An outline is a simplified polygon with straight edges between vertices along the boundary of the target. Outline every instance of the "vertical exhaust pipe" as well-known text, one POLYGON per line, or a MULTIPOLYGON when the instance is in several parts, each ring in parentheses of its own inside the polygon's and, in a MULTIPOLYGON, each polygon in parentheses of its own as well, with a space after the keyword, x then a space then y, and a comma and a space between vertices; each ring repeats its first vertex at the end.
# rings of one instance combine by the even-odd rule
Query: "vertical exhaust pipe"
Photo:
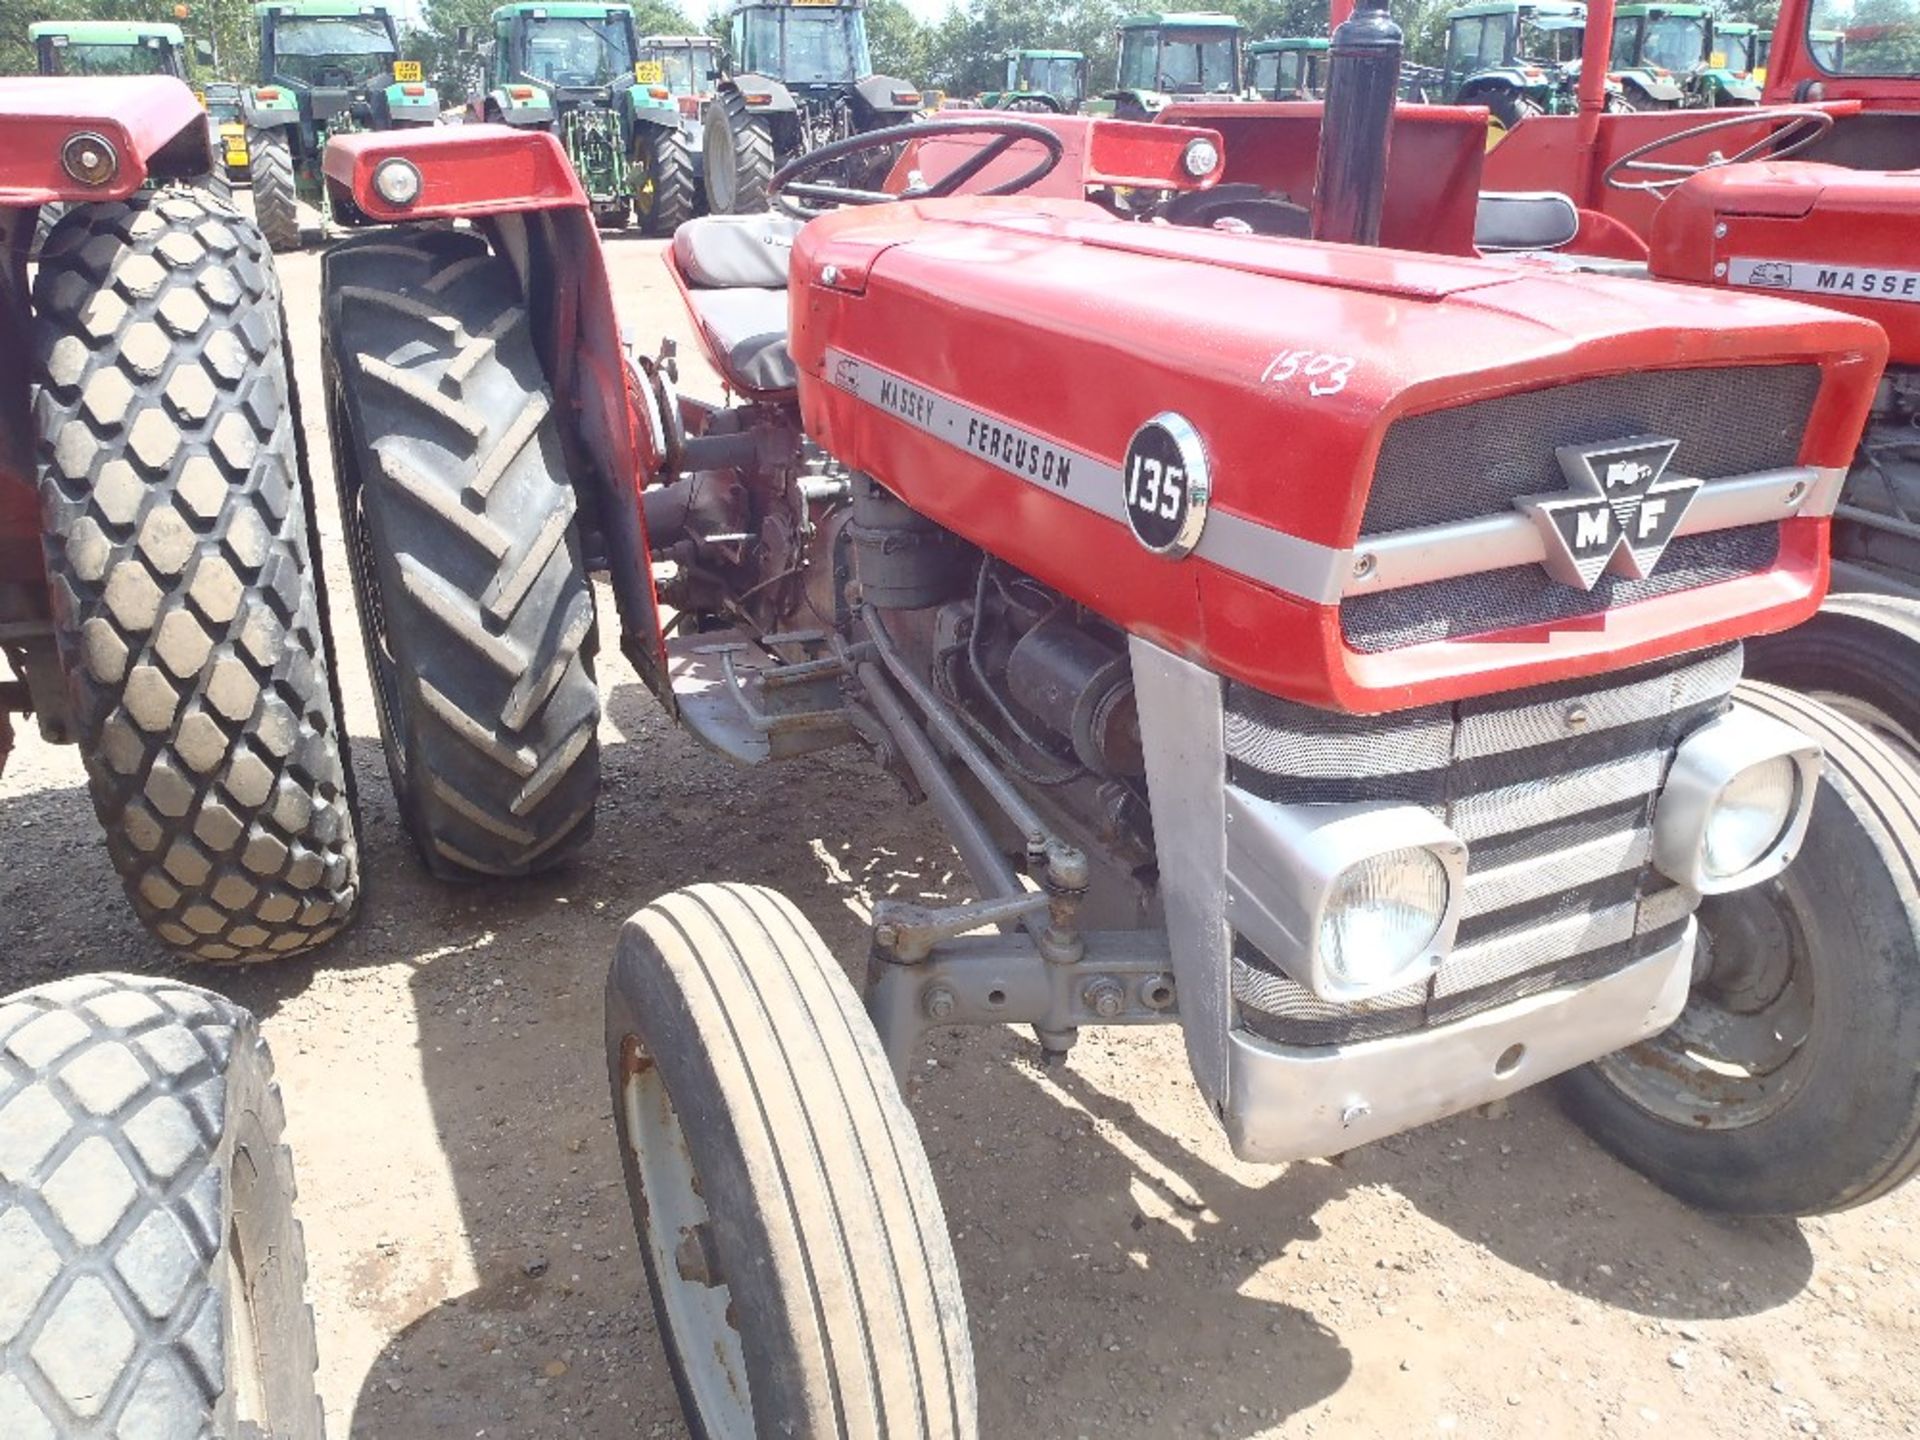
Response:
POLYGON ((1359 0, 1351 17, 1338 26, 1331 36, 1327 95, 1324 107, 1311 219, 1313 238, 1332 242, 1377 245, 1391 136, 1404 44, 1403 32, 1390 16, 1387 0, 1359 0))

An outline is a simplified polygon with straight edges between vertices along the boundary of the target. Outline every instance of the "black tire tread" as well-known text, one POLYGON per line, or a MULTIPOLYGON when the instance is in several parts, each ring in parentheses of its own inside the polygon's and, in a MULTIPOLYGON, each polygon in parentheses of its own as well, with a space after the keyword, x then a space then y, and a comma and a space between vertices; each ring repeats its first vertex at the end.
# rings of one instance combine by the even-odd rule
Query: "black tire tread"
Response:
POLYGON ((278 129, 248 129, 248 147, 251 169, 250 181, 256 222, 274 252, 298 251, 301 247, 295 172, 289 143, 285 131, 278 129))
POLYGON ((357 843, 321 609, 320 576, 300 476, 277 281, 258 232, 201 190, 168 190, 120 204, 75 207, 52 236, 35 282, 34 399, 46 559, 54 596, 55 629, 93 799, 114 863, 144 925, 189 959, 237 961, 294 953, 323 943, 351 918, 360 896, 357 843))
POLYGON ((725 212, 713 204, 712 180, 706 185, 711 213, 755 214, 768 208, 770 182, 776 168, 773 136, 766 119, 753 113, 738 90, 727 90, 710 107, 710 115, 717 106, 719 122, 727 126, 733 137, 735 161, 735 187, 731 209, 725 212))
MULTIPOLYGON (((251 1015, 220 996, 164 978, 93 974, 61 979, 0 1002, 0 1217, 10 1280, 0 1339, 0 1434, 16 1437, 234 1436, 234 1328, 250 1321, 258 1331, 275 1440, 319 1440, 324 1425, 314 1379, 318 1357, 312 1313, 304 1298, 305 1244, 292 1208, 296 1187, 270 1055, 251 1015), (254 1303, 249 1317, 229 1292, 228 1245, 236 1227, 235 1156, 243 1149, 253 1168, 244 1201, 275 1253, 249 1260, 254 1303)), ((264 1237, 251 1221, 241 1223, 243 1247, 264 1237)))
POLYGON ((1843 696, 1873 709, 1920 749, 1920 601, 1894 596, 1852 593, 1831 595, 1812 619, 1791 630, 1748 642, 1748 671, 1753 677, 1814 694, 1843 696))
POLYGON ((379 711, 393 780, 412 837, 430 870, 451 878, 528 875, 563 863, 591 834, 599 767, 594 612, 558 428, 513 270, 474 234, 375 234, 331 250, 325 268, 326 367, 336 467, 350 540, 358 531, 351 494, 363 488, 371 555, 354 573, 364 633, 378 688, 383 682, 372 615, 383 612, 398 663, 379 711))
POLYGON ((699 210, 700 190, 691 141, 680 126, 653 126, 645 139, 647 173, 653 188, 651 202, 643 217, 643 233, 649 236, 671 236, 679 226, 694 218, 699 210))
MULTIPOLYGON (((785 1381, 781 1392, 755 1391, 756 1427, 763 1434, 803 1433, 855 1440, 969 1440, 976 1432, 976 1398, 964 1303, 942 1209, 921 1142, 860 1000, 813 927, 777 892, 748 884, 701 884, 670 893, 628 920, 610 984, 609 1053, 619 1114, 619 1054, 624 1031, 684 1016, 678 1036, 643 1035, 671 1091, 676 1081, 674 1054, 699 1056, 697 1113, 677 1101, 685 1125, 725 1123, 753 1175, 780 1178, 766 1193, 732 1198, 751 1207, 767 1233, 766 1254, 727 1261, 727 1275, 761 1263, 779 1271, 785 1305, 799 1314, 776 1363, 753 1372, 785 1381)), ((669 1354, 684 1398, 683 1363, 668 1334, 669 1354)))

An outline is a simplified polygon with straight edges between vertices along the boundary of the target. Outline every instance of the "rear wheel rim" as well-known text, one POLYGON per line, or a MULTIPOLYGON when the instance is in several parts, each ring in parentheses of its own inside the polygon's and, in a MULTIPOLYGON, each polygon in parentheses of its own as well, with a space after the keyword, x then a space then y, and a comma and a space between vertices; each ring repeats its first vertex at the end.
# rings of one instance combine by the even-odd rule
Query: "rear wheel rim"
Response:
POLYGON ((737 194, 737 153, 729 123, 723 123, 710 128, 705 158, 713 209, 721 213, 731 213, 737 194))
POLYGON ((641 1182, 635 1215, 649 1258, 660 1306, 702 1432, 721 1440, 755 1434, 747 1366, 731 1293, 720 1270, 712 1236, 712 1219, 680 1121, 658 1068, 637 1036, 627 1035, 621 1043, 622 1102, 627 1134, 641 1182))
POLYGON ((1702 905, 1695 981, 1682 1014, 1667 1031, 1596 1062, 1597 1072, 1630 1103, 1658 1119, 1695 1131, 1730 1131, 1756 1125, 1780 1113, 1799 1095, 1809 1076, 1816 983, 1813 942, 1787 885, 1777 880, 1734 894, 1708 898, 1702 905))

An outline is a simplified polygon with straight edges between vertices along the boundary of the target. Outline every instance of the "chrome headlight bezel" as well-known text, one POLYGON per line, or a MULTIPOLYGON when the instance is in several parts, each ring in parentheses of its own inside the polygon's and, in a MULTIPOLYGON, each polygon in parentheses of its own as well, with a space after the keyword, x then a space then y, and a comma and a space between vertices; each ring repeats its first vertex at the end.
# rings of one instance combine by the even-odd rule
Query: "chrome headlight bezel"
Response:
POLYGON ((1380 803, 1290 806, 1262 799, 1231 785, 1227 787, 1227 921, 1286 974, 1325 1001, 1350 1004, 1391 993, 1431 978, 1452 951, 1463 908, 1468 857, 1467 845, 1428 811, 1411 805, 1380 803), (1426 942, 1376 978, 1359 982, 1335 974, 1319 938, 1341 881, 1358 867, 1402 851, 1420 851, 1432 857, 1446 873, 1446 902, 1426 942))
POLYGON ((372 175, 372 189, 384 202, 396 208, 406 208, 417 202, 423 188, 423 178, 419 168, 406 159, 397 156, 384 159, 377 164, 372 175))
POLYGON ((1778 876, 1798 853, 1809 826, 1824 760, 1819 745, 1790 725, 1736 703, 1730 710, 1695 731, 1679 746, 1654 812, 1653 857, 1656 867, 1669 878, 1703 896, 1741 890, 1778 876), (1768 848, 1750 866, 1730 874, 1715 874, 1707 864, 1707 841, 1719 807, 1731 785, 1753 770, 1780 762, 1789 764, 1795 788, 1785 825, 1768 848))

